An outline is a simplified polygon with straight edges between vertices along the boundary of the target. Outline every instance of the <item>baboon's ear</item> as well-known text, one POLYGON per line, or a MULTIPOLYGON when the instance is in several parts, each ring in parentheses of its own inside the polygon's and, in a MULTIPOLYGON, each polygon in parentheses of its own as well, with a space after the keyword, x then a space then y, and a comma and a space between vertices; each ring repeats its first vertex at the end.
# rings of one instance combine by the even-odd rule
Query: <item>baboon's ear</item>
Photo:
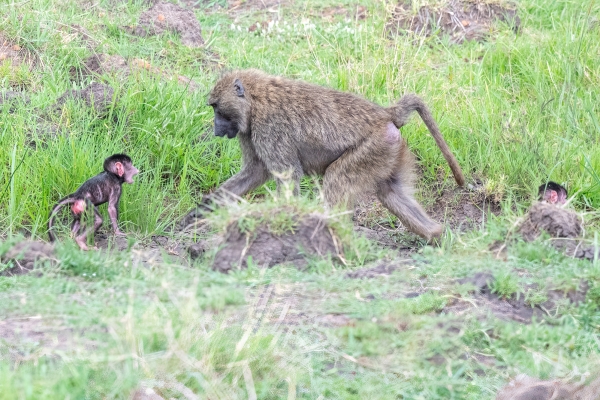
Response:
POLYGON ((236 93, 238 97, 244 97, 245 90, 241 82, 237 77, 234 82, 234 86, 236 93))
POLYGON ((122 163, 120 162, 116 162, 114 165, 114 172, 120 177, 122 177, 124 173, 124 167, 122 163))

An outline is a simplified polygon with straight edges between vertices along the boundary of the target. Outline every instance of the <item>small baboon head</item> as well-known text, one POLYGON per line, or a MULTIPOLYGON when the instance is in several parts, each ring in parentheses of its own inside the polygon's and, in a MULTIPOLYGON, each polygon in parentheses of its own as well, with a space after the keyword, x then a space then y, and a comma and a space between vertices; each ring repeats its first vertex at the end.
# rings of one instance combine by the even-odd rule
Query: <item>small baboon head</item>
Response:
POLYGON ((133 177, 139 173, 139 170, 134 166, 130 157, 124 154, 114 154, 106 159, 104 162, 104 170, 117 176, 121 180, 126 183, 133 183, 133 177))
POLYGON ((237 77, 235 72, 225 75, 216 83, 209 96, 208 103, 214 110, 214 127, 216 136, 234 138, 238 133, 245 134, 249 132, 250 108, 250 95, 241 79, 237 77))
POLYGON ((565 204, 568 196, 567 191, 563 186, 552 181, 548 181, 547 183, 541 185, 538 190, 538 196, 540 201, 544 201, 551 204, 555 204, 560 205, 565 204))

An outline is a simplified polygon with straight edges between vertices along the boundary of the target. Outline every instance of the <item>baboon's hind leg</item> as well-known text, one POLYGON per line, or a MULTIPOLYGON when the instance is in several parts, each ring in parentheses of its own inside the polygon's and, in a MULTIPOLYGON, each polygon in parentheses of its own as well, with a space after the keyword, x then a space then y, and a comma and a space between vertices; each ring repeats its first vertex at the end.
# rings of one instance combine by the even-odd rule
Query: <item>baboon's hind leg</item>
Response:
POLYGON ((431 219, 414 197, 413 172, 414 159, 403 140, 402 146, 399 151, 397 168, 394 174, 386 180, 380 182, 377 189, 377 195, 382 204, 401 220, 401 222, 411 231, 424 238, 428 241, 439 236, 443 233, 444 227, 431 219))
POLYGON ((376 190, 376 183, 391 175, 393 164, 388 163, 393 154, 393 150, 377 146, 374 139, 364 141, 361 145, 346 152, 335 161, 327 167, 323 179, 323 187, 325 200, 328 206, 341 205, 348 208, 352 208, 356 197, 359 193, 372 191, 376 190))

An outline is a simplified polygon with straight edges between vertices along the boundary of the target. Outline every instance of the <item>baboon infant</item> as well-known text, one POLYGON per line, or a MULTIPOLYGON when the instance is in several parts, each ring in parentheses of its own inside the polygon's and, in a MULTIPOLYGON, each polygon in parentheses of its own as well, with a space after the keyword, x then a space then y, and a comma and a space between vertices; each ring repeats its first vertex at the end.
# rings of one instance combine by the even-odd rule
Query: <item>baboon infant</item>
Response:
POLYGON ((404 125, 413 111, 417 111, 428 128, 451 168, 457 183, 462 186, 464 178, 458 163, 445 142, 429 110, 421 99, 414 94, 404 95, 396 105, 385 108, 352 94, 346 93, 304 82, 266 74, 257 70, 241 70, 228 73, 220 78, 210 93, 208 101, 215 113, 214 126, 216 136, 238 137, 241 145, 243 165, 241 171, 222 184, 212 195, 205 197, 197 209, 188 214, 184 221, 201 215, 203 206, 213 199, 222 199, 229 194, 240 196, 263 184, 271 177, 275 177, 279 190, 282 182, 281 174, 289 172, 294 186, 294 194, 298 194, 300 178, 306 174, 323 175, 323 192, 328 205, 344 204, 352 208, 357 193, 373 190, 380 200, 410 230, 428 240, 441 235, 444 227, 431 219, 413 197, 414 159, 398 129, 404 125))
POLYGON ((103 220, 96 206, 108 203, 108 212, 115 235, 123 235, 118 226, 118 215, 119 201, 121 196, 123 183, 133 184, 133 177, 140 172, 133 164, 131 158, 125 154, 115 154, 105 159, 103 165, 104 171, 86 181, 73 193, 60 200, 53 208, 50 214, 48 224, 48 234, 51 242, 57 239, 53 231, 54 219, 59 210, 66 205, 71 205, 72 221, 71 232, 75 237, 75 241, 82 250, 89 250, 86 244, 87 236, 97 230, 102 224, 103 220), (81 233, 82 217, 87 209, 93 209, 94 221, 93 226, 85 227, 81 233))

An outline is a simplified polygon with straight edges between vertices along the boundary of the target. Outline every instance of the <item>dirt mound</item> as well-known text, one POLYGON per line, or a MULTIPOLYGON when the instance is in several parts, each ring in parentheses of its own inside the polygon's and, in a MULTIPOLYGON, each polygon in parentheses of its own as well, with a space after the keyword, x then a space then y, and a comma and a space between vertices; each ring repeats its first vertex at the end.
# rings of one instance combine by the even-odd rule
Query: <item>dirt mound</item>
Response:
POLYGON ((576 238, 582 235, 583 229, 583 223, 580 217, 573 211, 548 203, 539 202, 532 205, 523 222, 519 228, 519 232, 523 237, 525 241, 532 241, 538 238, 543 231, 547 232, 550 236, 558 238, 576 238))
POLYGON ((29 97, 26 93, 20 92, 11 91, 8 91, 0 93, 0 112, 5 104, 9 104, 8 112, 14 112, 19 104, 27 104, 31 101, 29 97))
POLYGON ((324 256, 328 254, 339 256, 341 251, 337 238, 333 236, 327 221, 322 215, 311 214, 302 217, 292 216, 293 223, 291 229, 280 232, 274 232, 267 224, 261 223, 251 231, 243 231, 237 222, 232 223, 228 227, 220 250, 216 253, 212 268, 222 272, 227 272, 234 268, 247 268, 247 260, 251 257, 254 264, 265 267, 269 267, 286 262, 292 262, 298 266, 304 265, 308 256, 324 256))
POLYGON ((555 399, 586 400, 597 400, 600 396, 600 378, 596 378, 586 386, 570 384, 557 380, 543 381, 523 374, 518 376, 504 387, 497 395, 496 400, 551 400, 555 399))
POLYGON ((516 32, 520 26, 520 19, 517 13, 515 5, 511 3, 486 0, 458 0, 430 1, 431 5, 424 5, 414 11, 412 3, 401 0, 394 10, 390 21, 387 25, 387 29, 394 34, 403 31, 409 31, 420 35, 429 36, 439 32, 449 35, 453 43, 461 43, 466 40, 483 41, 493 29, 494 23, 499 20, 511 24, 516 32))
POLYGON ((92 76, 99 76, 105 74, 122 74, 125 76, 129 75, 130 71, 129 65, 125 59, 118 55, 94 54, 83 61, 81 66, 70 68, 70 74, 72 79, 77 80, 78 77, 85 78, 92 76))
POLYGON ((106 113, 113 102, 114 90, 110 86, 98 83, 93 83, 80 90, 69 90, 59 97, 52 108, 57 110, 69 100, 83 101, 87 106, 92 108, 95 111, 100 114, 106 113))
POLYGON ((585 244, 581 237, 584 231, 582 218, 574 211, 552 204, 539 202, 534 204, 530 209, 524 218, 523 222, 518 226, 518 233, 528 242, 535 240, 544 232, 548 234, 553 238, 549 243, 555 248, 562 251, 568 256, 583 259, 594 260, 595 254, 597 250, 594 246, 585 244))
POLYGON ((158 1, 148 10, 142 13, 137 26, 132 33, 139 36, 143 36, 160 35, 166 31, 170 31, 180 35, 182 44, 191 47, 200 47, 204 45, 204 41, 201 35, 201 27, 193 11, 185 9, 175 4, 161 1, 158 1))
POLYGON ((10 264, 13 266, 0 272, 0 276, 8 276, 25 274, 33 270, 37 262, 42 262, 46 260, 56 260, 54 257, 54 250, 52 245, 43 242, 31 241, 23 241, 16 244, 0 258, 3 264, 10 264))
MULTIPOLYGON (((543 303, 532 306, 526 302, 527 295, 521 292, 518 296, 514 295, 506 299, 500 297, 491 290, 495 279, 491 273, 479 272, 470 277, 457 280, 457 284, 469 284, 474 287, 472 301, 453 300, 445 307, 443 311, 460 314, 476 308, 483 312, 491 311, 496 317, 506 320, 510 319, 522 323, 530 323, 534 316, 539 320, 549 313, 553 315, 562 303, 578 304, 584 301, 589 287, 587 282, 581 282, 576 290, 565 291, 554 289, 546 292, 547 300, 543 303)), ((537 290, 536 285, 530 285, 524 291, 537 290)))
POLYGON ((498 215, 501 211, 499 203, 487 198, 485 194, 482 190, 470 190, 466 188, 454 187, 449 188, 444 188, 432 206, 426 207, 428 214, 435 220, 447 224, 450 228, 460 231, 465 231, 481 227, 486 221, 490 214, 498 215))
MULTIPOLYGON (((488 198, 481 188, 470 189, 447 186, 443 183, 439 183, 439 187, 428 188, 433 192, 441 192, 432 205, 425 207, 427 212, 434 220, 447 225, 452 229, 462 231, 479 228, 486 221, 490 214, 498 215, 501 211, 499 203, 488 198)), ((375 195, 370 194, 360 197, 354 212, 355 231, 359 232, 369 239, 376 242, 385 247, 398 249, 404 254, 409 254, 419 247, 418 239, 412 234, 407 235, 408 231, 404 228, 398 229, 392 226, 388 220, 391 214, 381 204, 375 195)), ((398 226, 402 226, 400 222, 397 222, 398 226)))

